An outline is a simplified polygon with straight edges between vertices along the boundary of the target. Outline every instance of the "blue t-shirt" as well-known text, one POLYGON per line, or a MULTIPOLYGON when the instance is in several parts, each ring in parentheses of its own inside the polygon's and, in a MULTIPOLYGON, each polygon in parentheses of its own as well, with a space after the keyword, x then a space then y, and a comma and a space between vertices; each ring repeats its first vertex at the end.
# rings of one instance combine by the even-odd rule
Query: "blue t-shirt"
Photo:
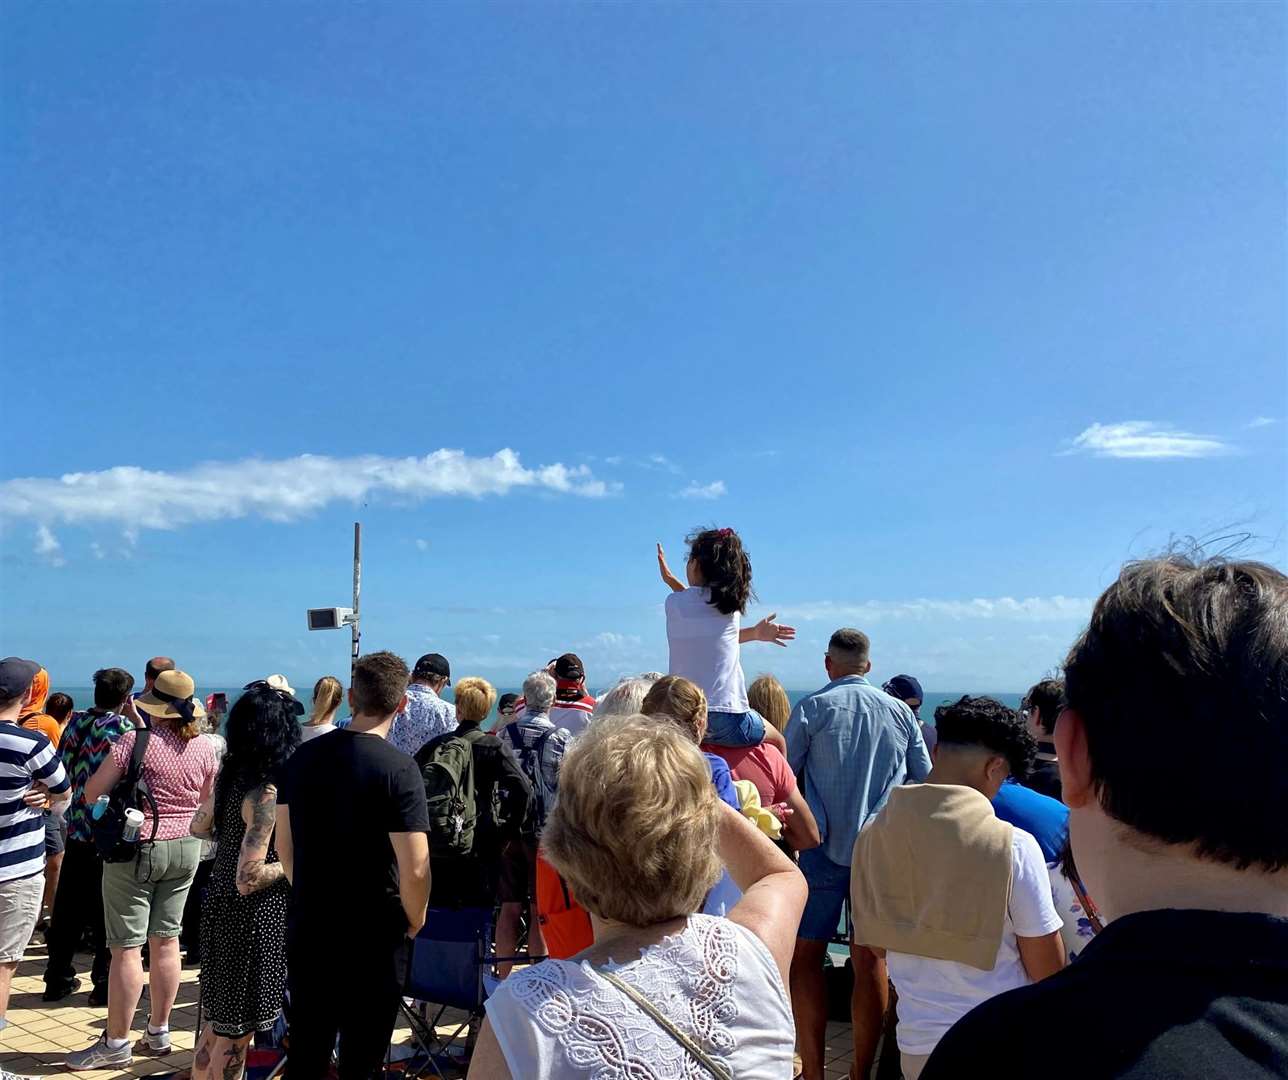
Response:
POLYGON ((741 805, 736 791, 728 764, 719 756, 712 753, 704 752, 704 756, 707 760, 711 771, 713 783, 717 793, 722 800, 736 810, 740 811, 741 805))
POLYGON ((1059 859, 1067 840, 1069 811, 1063 803, 1025 787, 1008 778, 992 802, 998 817, 1028 832, 1036 838, 1046 861, 1050 863, 1059 859))

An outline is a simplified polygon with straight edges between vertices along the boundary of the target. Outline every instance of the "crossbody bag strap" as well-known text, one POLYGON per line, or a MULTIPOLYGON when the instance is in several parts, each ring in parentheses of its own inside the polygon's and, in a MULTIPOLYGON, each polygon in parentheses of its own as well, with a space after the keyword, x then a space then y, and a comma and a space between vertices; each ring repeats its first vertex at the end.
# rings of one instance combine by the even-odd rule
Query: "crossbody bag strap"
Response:
POLYGON ((715 1061, 686 1033, 680 1029, 642 994, 612 972, 606 970, 596 969, 597 973, 629 998, 647 1015, 665 1031, 713 1077, 717 1080, 732 1080, 733 1074, 727 1067, 715 1061))

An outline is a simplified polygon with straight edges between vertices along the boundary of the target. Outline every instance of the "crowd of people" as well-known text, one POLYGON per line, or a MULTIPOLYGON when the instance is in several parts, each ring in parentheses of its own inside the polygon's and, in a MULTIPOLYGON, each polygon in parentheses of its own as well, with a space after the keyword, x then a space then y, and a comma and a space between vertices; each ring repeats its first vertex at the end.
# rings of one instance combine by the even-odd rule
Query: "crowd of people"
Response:
POLYGON ((357 660, 347 689, 331 675, 316 682, 309 710, 281 674, 249 684, 224 718, 207 715, 190 677, 165 656, 149 659, 141 691, 121 668, 95 672, 93 705, 78 712, 34 661, 0 660, 0 1028, 14 971, 39 924, 48 942, 45 1001, 65 1001, 82 988, 75 957, 92 953, 90 1004, 108 1006, 104 1034, 66 1059, 68 1069, 126 1068, 136 1054, 170 1052, 169 1017, 180 981, 182 943, 199 963, 202 1016, 192 1075, 237 1080, 254 1037, 288 1024, 290 1074, 365 1079, 381 1071, 405 991, 411 943, 446 909, 495 909, 496 986, 472 1041, 471 1078, 823 1078, 832 982, 846 970, 855 1080, 881 1062, 906 1078, 1288 1076, 1288 577, 1264 564, 1170 556, 1129 564, 1100 598, 1058 677, 1036 680, 1017 710, 977 694, 928 707, 919 679, 904 673, 873 681, 874 643, 857 628, 837 629, 822 659, 822 686, 792 703, 773 675, 745 681, 742 643, 790 644, 796 632, 771 617, 742 626, 752 591, 751 564, 737 532, 719 528, 692 534, 682 581, 659 548, 670 670, 627 676, 593 697, 581 658, 567 652, 527 676, 520 695, 501 695, 481 676, 453 680, 447 657, 370 653, 357 660), (145 979, 148 1011, 137 1044, 130 1043, 145 979))

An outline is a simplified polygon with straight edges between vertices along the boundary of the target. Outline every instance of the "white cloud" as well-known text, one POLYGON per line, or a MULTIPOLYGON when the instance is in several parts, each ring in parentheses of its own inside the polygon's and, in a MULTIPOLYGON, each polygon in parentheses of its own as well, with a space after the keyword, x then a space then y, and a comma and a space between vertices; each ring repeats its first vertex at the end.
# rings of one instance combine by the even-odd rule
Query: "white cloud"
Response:
POLYGON ((103 560, 106 556, 106 552, 100 543, 96 541, 90 543, 89 548, 93 557, 97 560, 103 560))
POLYGON ((416 502, 433 497, 505 495, 518 488, 600 498, 620 488, 595 479, 587 466, 547 465, 525 468, 514 451, 506 448, 489 457, 471 457, 459 450, 441 449, 422 457, 393 458, 374 455, 343 458, 307 454, 280 460, 249 459, 235 462, 213 462, 169 473, 126 465, 95 472, 72 473, 56 478, 17 478, 0 483, 0 516, 50 522, 84 523, 106 521, 124 524, 127 543, 136 540, 138 528, 171 529, 196 523, 253 516, 276 522, 294 521, 336 501, 358 502, 380 496, 395 501, 416 502))
POLYGON ((1259 416, 1250 421, 1246 426, 1247 429, 1257 429, 1272 426, 1278 422, 1276 418, 1264 416, 1259 416))
POLYGON ((688 499, 698 499, 713 500, 726 495, 726 487, 723 481, 718 480, 705 485, 700 485, 696 482, 691 483, 677 493, 677 497, 688 499))
POLYGON ((53 533, 43 522, 36 527, 34 553, 54 567, 61 567, 65 565, 65 560, 62 555, 61 544, 53 533))
POLYGON ((1128 421, 1114 424, 1092 424, 1074 439, 1066 454, 1088 453, 1094 456, 1124 459, 1157 459, 1213 457, 1228 453, 1232 448, 1218 437, 1181 431, 1164 424, 1148 421, 1128 421))
POLYGON ((652 453, 639 463, 643 468, 662 470, 679 476, 683 470, 674 462, 665 455, 660 453, 652 453))
POLYGON ((903 601, 869 601, 851 604, 822 601, 780 606, 778 610, 781 619, 803 621, 826 620, 836 623, 847 620, 861 624, 892 620, 1009 620, 1029 622, 1056 621, 1082 621, 1090 615, 1094 600, 1057 596, 1017 599, 1009 597, 963 600, 916 599, 903 601))
POLYGON ((617 466, 622 464, 623 458, 617 455, 604 458, 605 463, 611 466, 617 466))
POLYGON ((418 538, 414 541, 416 546, 419 551, 424 552, 429 549, 429 544, 427 540, 423 538, 418 538))

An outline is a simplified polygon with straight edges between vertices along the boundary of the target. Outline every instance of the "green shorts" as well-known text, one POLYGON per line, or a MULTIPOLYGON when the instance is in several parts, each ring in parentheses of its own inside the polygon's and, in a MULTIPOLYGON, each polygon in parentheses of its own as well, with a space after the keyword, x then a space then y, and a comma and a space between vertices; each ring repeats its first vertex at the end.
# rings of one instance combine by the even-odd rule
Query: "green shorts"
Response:
POLYGON ((137 858, 129 862, 103 864, 102 888, 107 946, 119 948, 141 947, 149 937, 164 938, 177 936, 181 933, 184 905, 200 859, 201 842, 199 838, 189 836, 156 842, 143 846, 137 858))

